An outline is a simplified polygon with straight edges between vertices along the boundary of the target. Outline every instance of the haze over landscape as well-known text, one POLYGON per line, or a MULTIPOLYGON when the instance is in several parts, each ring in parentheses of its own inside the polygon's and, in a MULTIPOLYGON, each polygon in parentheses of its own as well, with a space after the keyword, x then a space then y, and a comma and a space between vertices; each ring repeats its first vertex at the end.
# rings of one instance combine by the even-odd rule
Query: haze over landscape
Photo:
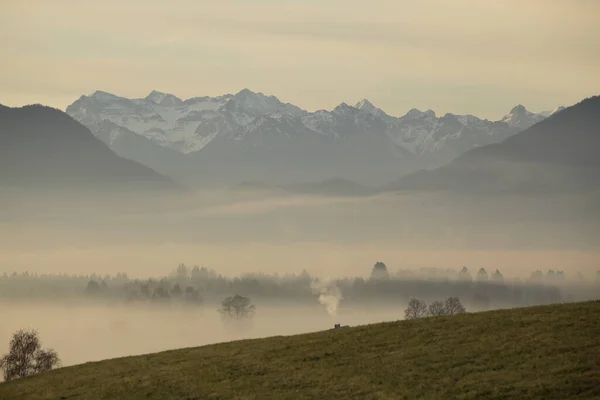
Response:
MULTIPOLYGON (((372 330, 386 337, 395 329, 418 326, 420 336, 439 335, 443 318, 458 331, 468 330, 473 349, 489 346, 489 332, 472 333, 489 323, 501 330, 496 315, 511 319, 510 335, 534 335, 517 321, 531 319, 531 326, 554 325, 568 334, 571 316, 583 325, 571 353, 598 352, 584 338, 598 327, 584 317, 598 312, 596 304, 550 306, 596 300, 600 297, 600 54, 595 38, 600 36, 600 6, 587 0, 485 3, 477 1, 376 1, 371 3, 295 1, 155 2, 20 2, 9 0, 0 5, 0 37, 6 48, 0 72, 0 356, 19 329, 36 329, 44 345, 56 351, 64 368, 88 362, 238 340, 325 331, 337 324, 353 326, 427 317, 430 325, 374 325, 372 330), (538 306, 530 312, 512 309, 538 306)), ((484 387, 463 392, 464 398, 500 398, 506 387, 520 387, 520 398, 568 398, 578 390, 519 386, 524 380, 508 371, 526 360, 514 356, 497 375, 504 389, 493 395, 484 387)), ((8 358, 0 358, 6 384, 0 382, 0 398, 41 398, 71 394, 46 372, 41 373, 51 389, 44 395, 22 385, 8 358)), ((250 385, 222 393, 222 377, 202 388, 179 386, 172 396, 212 396, 260 398, 256 382, 266 364, 237 378, 250 385)), ((437 396, 424 387, 396 387, 390 370, 362 385, 362 395, 394 397, 410 389, 416 398, 437 396)), ((216 370, 236 368, 235 357, 256 357, 221 345, 208 348, 216 370)), ((314 398, 305 381, 286 372, 279 397, 314 398)), ((581 380, 581 399, 598 395, 585 379, 594 380, 595 366, 576 358, 572 371, 593 371, 581 380)), ((150 385, 148 398, 164 398, 171 375, 162 375, 150 385)), ((89 399, 124 395, 108 385, 91 390, 89 399)), ((389 354, 416 350, 387 340, 389 354)), ((355 370, 344 378, 328 366, 329 381, 361 376, 355 370)), ((451 380, 473 379, 473 372, 459 371, 451 380)), ((328 354, 319 338, 304 343, 328 354)), ((453 341, 458 356, 473 354, 453 341)), ((356 336, 371 326, 347 329, 356 336)), ((316 361, 296 353, 303 364, 316 361)), ((267 340, 256 345, 269 349, 267 340)))

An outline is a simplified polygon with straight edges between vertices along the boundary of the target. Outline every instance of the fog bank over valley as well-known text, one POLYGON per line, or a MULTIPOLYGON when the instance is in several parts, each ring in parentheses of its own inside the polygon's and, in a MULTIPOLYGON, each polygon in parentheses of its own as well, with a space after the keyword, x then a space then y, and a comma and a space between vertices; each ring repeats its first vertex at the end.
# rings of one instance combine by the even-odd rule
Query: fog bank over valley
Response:
POLYGON ((293 194, 222 191, 167 199, 132 197, 120 202, 120 198, 48 196, 48 200, 39 197, 30 205, 23 201, 4 208, 0 230, 2 253, 0 271, 13 271, 87 273, 98 272, 115 273, 125 271, 136 276, 147 277, 162 273, 166 265, 182 262, 209 266, 227 274, 254 272, 282 273, 304 269, 323 276, 330 274, 337 276, 361 274, 374 260, 381 259, 398 268, 478 266, 504 269, 518 276, 522 268, 529 270, 535 266, 568 271, 593 271, 598 265, 600 197, 568 194, 549 196, 469 196, 417 193, 387 193, 366 197, 341 197, 297 195, 293 194), (146 204, 133 212, 133 206, 146 204))

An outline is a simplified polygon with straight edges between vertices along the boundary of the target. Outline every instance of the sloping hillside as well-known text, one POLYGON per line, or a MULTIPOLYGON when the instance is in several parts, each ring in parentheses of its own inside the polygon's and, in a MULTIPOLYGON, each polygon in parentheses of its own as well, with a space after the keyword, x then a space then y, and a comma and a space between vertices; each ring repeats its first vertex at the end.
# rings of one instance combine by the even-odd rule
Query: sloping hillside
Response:
POLYGON ((103 188, 109 186, 127 188, 173 189, 179 187, 173 181, 140 164, 117 156, 103 143, 92 135, 89 130, 66 114, 56 109, 39 105, 32 105, 19 108, 0 107, 0 185, 27 187, 62 188, 68 187, 103 188))
POLYGON ((600 301, 467 314, 459 316, 395 322, 294 336, 242 341, 111 360, 61 369, 30 378, 0 384, 0 399, 309 399, 561 399, 598 399, 600 395, 600 301))
POLYGON ((390 188, 395 189, 474 191, 481 192, 536 192, 559 191, 586 191, 600 189, 600 96, 595 96, 556 113, 528 129, 497 144, 493 144, 469 151, 446 166, 429 171, 421 171, 404 177, 390 188))

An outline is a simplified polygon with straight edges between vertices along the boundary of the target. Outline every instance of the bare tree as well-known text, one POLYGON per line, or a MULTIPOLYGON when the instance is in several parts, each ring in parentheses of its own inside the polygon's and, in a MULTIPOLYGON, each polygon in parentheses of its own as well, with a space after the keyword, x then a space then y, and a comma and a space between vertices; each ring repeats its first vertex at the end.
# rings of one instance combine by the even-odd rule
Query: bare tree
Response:
POLYGON ((250 299, 236 294, 236 295, 232 297, 228 297, 221 303, 221 307, 218 311, 225 317, 231 319, 239 319, 248 318, 253 316, 255 312, 255 306, 251 303, 250 299))
POLYGON ((415 319, 427 317, 428 313, 427 306, 425 302, 415 298, 411 298, 409 301, 408 306, 405 311, 405 319, 415 319))
POLYGON ((13 334, 9 347, 9 353, 0 358, 0 369, 3 369, 4 380, 8 381, 40 373, 54 368, 60 365, 60 361, 56 352, 51 349, 42 349, 38 335, 35 330, 20 330, 13 334))
POLYGON ((457 297, 449 297, 445 302, 445 309, 446 315, 450 315, 450 316, 458 314, 465 313, 466 311, 459 298, 457 297))
POLYGON ((433 301, 429 306, 428 313, 429 311, 429 316, 442 316, 447 315, 445 307, 443 302, 439 301, 433 301))

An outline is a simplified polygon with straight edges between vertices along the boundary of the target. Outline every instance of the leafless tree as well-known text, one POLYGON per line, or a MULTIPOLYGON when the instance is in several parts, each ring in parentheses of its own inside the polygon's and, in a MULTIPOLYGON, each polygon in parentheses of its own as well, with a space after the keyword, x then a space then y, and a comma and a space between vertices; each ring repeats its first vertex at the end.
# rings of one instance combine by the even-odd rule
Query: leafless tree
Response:
POLYGON ((9 345, 9 353, 0 358, 0 369, 3 369, 4 380, 8 381, 40 373, 54 368, 60 365, 60 361, 56 352, 51 349, 42 349, 38 334, 35 330, 20 330, 14 333, 9 345))
POLYGON ((411 298, 409 301, 408 306, 405 311, 405 319, 414 319, 423 318, 428 316, 428 311, 427 306, 425 302, 415 298, 411 298))
POLYGON ((458 314, 465 313, 466 311, 464 307, 461 303, 459 298, 457 297, 449 297, 445 302, 445 309, 446 315, 450 315, 450 316, 458 314))
POLYGON ((241 319, 251 317, 255 314, 255 306, 251 303, 250 299, 239 295, 236 295, 232 297, 228 297, 221 303, 221 307, 218 311, 225 317, 231 319, 241 319))
POLYGON ((439 301, 433 301, 429 306, 428 313, 429 311, 429 316, 442 316, 447 315, 445 307, 443 302, 439 301))

